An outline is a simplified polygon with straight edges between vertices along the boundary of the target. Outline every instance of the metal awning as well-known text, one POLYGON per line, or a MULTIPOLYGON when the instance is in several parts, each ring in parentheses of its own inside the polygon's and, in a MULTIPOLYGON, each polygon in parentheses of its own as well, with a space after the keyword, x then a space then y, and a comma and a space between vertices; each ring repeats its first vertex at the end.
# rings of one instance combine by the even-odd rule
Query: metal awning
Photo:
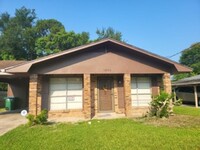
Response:
POLYGON ((193 86, 194 90, 194 97, 195 101, 195 105, 198 109, 198 99, 197 90, 197 86, 200 86, 200 75, 196 75, 198 76, 188 77, 190 78, 185 78, 175 82, 172 82, 172 86, 175 87, 180 87, 193 86))
POLYGON ((172 86, 176 86, 183 85, 187 86, 190 85, 195 85, 200 84, 200 75, 196 75, 198 76, 194 76, 186 78, 173 82, 172 81, 172 86))
POLYGON ((190 82, 176 83, 172 83, 172 86, 187 86, 200 85, 200 81, 192 81, 194 82, 190 82))

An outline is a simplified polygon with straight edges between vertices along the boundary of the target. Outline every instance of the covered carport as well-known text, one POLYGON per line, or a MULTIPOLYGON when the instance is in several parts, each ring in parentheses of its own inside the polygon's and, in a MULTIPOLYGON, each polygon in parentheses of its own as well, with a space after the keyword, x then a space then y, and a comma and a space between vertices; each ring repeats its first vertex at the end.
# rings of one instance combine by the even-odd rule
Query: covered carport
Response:
POLYGON ((190 87, 192 86, 194 90, 194 98, 195 106, 196 108, 200 107, 198 105, 198 97, 197 90, 197 86, 200 86, 200 75, 196 75, 198 76, 188 77, 190 78, 185 78, 175 82, 172 82, 172 84, 173 88, 182 87, 190 87))
POLYGON ((24 109, 28 107, 28 95, 29 79, 28 75, 20 74, 14 74, 6 73, 6 69, 23 63, 26 61, 12 61, 8 60, 10 61, 0 61, 0 82, 9 84, 8 85, 7 92, 7 96, 10 97, 16 97, 18 101, 17 102, 17 109, 24 109))

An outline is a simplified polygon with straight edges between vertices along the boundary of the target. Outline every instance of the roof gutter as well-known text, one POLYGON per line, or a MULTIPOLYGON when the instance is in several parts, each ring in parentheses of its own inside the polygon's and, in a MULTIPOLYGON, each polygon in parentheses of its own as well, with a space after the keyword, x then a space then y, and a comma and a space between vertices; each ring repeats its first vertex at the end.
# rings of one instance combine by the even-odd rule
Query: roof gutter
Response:
POLYGON ((14 74, 8 73, 7 73, 5 69, 1 69, 0 72, 0 76, 9 76, 14 74))
POLYGON ((200 84, 200 81, 196 81, 198 82, 190 82, 186 83, 188 82, 182 83, 172 83, 172 86, 186 86, 193 85, 200 84))

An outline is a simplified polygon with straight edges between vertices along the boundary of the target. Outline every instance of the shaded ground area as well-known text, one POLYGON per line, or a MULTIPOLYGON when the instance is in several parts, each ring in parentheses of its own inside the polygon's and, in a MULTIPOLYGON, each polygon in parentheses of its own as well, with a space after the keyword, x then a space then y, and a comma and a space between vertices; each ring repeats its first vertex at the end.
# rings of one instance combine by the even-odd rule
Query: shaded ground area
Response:
POLYGON ((191 128, 195 128, 199 130, 200 124, 200 108, 197 108, 186 105, 181 105, 183 106, 175 106, 174 109, 174 115, 173 115, 168 118, 155 118, 157 117, 149 118, 139 118, 133 120, 146 124, 157 126, 175 127, 191 128))
POLYGON ((10 130, 11 130, 22 124, 25 124, 27 121, 25 117, 22 117, 20 113, 0 113, 0 136, 9 131, 10 130))
POLYGON ((134 119, 137 121, 142 122, 146 124, 150 124, 155 126, 159 126, 176 127, 193 128, 199 128, 200 126, 200 117, 195 116, 181 115, 173 115, 175 116, 171 116, 168 118, 160 118, 162 119, 154 118, 144 118, 134 119))

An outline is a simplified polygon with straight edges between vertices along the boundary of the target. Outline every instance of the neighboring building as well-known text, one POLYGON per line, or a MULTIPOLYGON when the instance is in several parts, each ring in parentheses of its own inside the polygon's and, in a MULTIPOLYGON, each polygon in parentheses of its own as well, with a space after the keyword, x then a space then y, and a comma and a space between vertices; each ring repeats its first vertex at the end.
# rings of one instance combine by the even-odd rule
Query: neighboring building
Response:
POLYGON ((177 98, 181 98, 182 99, 184 103, 194 103, 196 107, 200 106, 200 75, 198 75, 196 76, 190 77, 182 79, 172 83, 173 86, 175 90, 177 97, 177 98))
POLYGON ((133 46, 110 39, 103 39, 103 40, 67 50, 31 61, 15 66, 7 68, 4 71, 10 75, 0 77, 1 81, 10 81, 10 90, 13 95, 21 98, 21 107, 23 108, 27 106, 30 113, 36 115, 44 108, 48 109, 48 113, 49 117, 78 117, 91 118, 103 112, 120 114, 124 114, 128 117, 145 114, 148 108, 152 95, 157 95, 162 88, 169 93, 171 92, 171 86, 170 75, 175 73, 186 72, 190 72, 191 69, 170 60, 133 46))

